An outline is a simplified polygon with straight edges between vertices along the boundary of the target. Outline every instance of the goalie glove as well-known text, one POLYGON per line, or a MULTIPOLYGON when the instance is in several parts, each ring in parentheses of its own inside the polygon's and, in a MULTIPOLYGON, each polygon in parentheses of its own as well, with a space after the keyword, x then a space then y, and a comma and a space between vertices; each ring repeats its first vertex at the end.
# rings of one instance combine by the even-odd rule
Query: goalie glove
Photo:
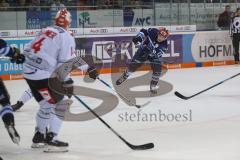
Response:
POLYGON ((99 75, 95 67, 92 66, 88 68, 87 73, 88 73, 90 78, 95 79, 93 80, 97 79, 97 78, 99 75))

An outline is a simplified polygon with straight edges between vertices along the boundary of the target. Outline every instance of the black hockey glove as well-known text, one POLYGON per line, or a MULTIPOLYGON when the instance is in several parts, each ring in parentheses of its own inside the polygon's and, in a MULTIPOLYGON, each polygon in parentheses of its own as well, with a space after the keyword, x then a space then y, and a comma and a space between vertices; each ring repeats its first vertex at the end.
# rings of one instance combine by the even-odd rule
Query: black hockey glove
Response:
POLYGON ((137 36, 133 37, 132 41, 135 45, 139 42, 142 42, 142 38, 140 36, 137 36))
POLYGON ((92 66, 88 68, 87 72, 89 75, 89 77, 95 80, 99 75, 99 74, 96 69, 96 68, 92 66))
POLYGON ((12 63, 15 63, 20 64, 24 63, 25 59, 25 56, 22 54, 21 54, 19 49, 14 47, 12 48, 14 55, 13 53, 13 57, 10 58, 12 59, 10 59, 12 63))

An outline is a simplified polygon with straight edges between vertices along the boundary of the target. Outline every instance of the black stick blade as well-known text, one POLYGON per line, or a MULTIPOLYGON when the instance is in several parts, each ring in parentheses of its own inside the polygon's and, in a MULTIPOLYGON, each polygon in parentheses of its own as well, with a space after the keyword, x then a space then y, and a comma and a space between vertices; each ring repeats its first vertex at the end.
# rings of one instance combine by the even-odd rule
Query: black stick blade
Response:
POLYGON ((138 108, 142 108, 148 105, 149 103, 150 105, 150 101, 147 102, 141 105, 136 105, 138 104, 134 105, 138 108))
POLYGON ((133 145, 129 143, 126 144, 132 149, 135 150, 146 150, 154 148, 154 144, 153 143, 149 143, 141 145, 133 145))
POLYGON ((183 95, 176 91, 173 93, 178 97, 182 99, 187 100, 192 97, 187 97, 183 95))

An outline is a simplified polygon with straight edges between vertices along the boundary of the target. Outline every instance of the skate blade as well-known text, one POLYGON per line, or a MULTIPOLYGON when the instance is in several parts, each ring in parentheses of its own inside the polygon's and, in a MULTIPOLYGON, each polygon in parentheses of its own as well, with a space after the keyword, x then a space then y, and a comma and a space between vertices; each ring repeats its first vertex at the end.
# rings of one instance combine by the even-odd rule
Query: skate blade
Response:
POLYGON ((43 151, 43 152, 48 153, 59 153, 68 152, 68 147, 63 147, 49 146, 49 145, 45 147, 43 151))
POLYGON ((20 142, 20 138, 18 137, 14 137, 12 141, 13 141, 13 143, 17 144, 18 146, 20 142))
POLYGON ((43 143, 33 143, 31 146, 31 148, 35 148, 33 149, 40 148, 44 148, 46 145, 43 143))
POLYGON ((20 138, 17 133, 15 129, 13 127, 9 126, 7 129, 8 132, 13 142, 14 143, 18 145, 19 145, 20 139, 20 138))

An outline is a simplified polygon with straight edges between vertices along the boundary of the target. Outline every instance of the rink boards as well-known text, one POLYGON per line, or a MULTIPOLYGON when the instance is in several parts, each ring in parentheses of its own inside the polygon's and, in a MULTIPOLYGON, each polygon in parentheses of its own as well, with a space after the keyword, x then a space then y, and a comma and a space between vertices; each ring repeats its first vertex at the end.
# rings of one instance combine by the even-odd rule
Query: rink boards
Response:
MULTIPOLYGON (((234 64, 233 57, 233 49, 228 31, 206 31, 204 32, 187 32, 171 33, 171 34, 168 40, 168 49, 167 53, 163 55, 163 61, 170 63, 164 66, 170 69, 213 66, 228 65, 234 64)), ((128 34, 116 34, 112 35, 94 35, 76 36, 76 54, 83 57, 90 56, 90 63, 94 63, 102 73, 118 72, 122 70, 126 67, 126 63, 130 60, 136 51, 138 46, 136 46, 131 42, 132 38, 135 34, 130 35, 128 34)), ((22 65, 12 64, 6 59, 0 59, 0 74, 4 80, 17 79, 22 79, 22 65)), ((30 41, 33 37, 27 37, 23 38, 4 38, 10 45, 18 47, 23 51, 24 45, 30 41)), ((80 75, 83 73, 79 71, 74 71, 72 75, 80 75)), ((148 66, 144 66, 140 69, 145 70, 149 68, 148 66)))

